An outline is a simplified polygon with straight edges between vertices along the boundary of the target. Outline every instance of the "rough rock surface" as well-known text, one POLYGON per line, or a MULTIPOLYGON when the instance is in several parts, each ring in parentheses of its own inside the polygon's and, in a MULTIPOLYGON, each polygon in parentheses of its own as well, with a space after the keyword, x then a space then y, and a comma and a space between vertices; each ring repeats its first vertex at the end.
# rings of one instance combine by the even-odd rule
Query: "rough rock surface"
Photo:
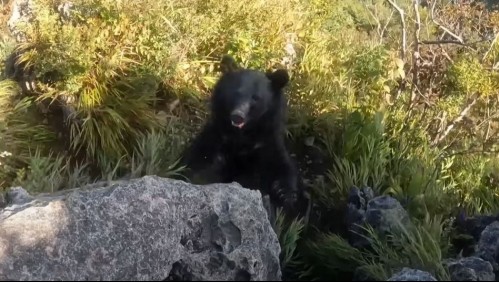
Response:
POLYGON ((9 189, 9 190, 6 194, 6 200, 8 204, 13 205, 21 205, 25 203, 29 202, 33 200, 33 197, 25 190, 21 187, 14 187, 9 189))
POLYGON ((383 195, 385 196, 379 196, 369 201, 368 206, 366 212, 366 222, 375 228, 380 232, 391 232, 398 228, 399 224, 403 224, 405 225, 409 223, 409 217, 407 212, 396 199, 389 196, 383 195))
POLYGON ((357 248, 367 247, 370 243, 361 235, 365 233, 362 227, 368 224, 374 228, 381 235, 386 233, 395 232, 400 224, 405 225, 409 224, 410 220, 406 210, 402 206, 396 199, 386 195, 374 197, 374 194, 371 188, 364 188, 361 190, 355 187, 350 192, 348 200, 346 216, 346 223, 350 232, 349 241, 351 245, 357 248))
POLYGON ((389 281, 437 281, 430 273, 423 271, 404 267, 402 270, 397 273, 395 273, 392 277, 387 280, 389 281))
POLYGON ((495 221, 486 227, 481 234, 480 239, 477 245, 476 255, 485 260, 491 263, 495 271, 499 271, 499 221, 495 221))
POLYGON ((81 188, 50 195, 41 195, 26 203, 11 205, 0 211, 0 280, 208 280, 281 280, 279 261, 280 246, 277 237, 268 220, 260 192, 242 188, 237 184, 215 184, 203 186, 152 176, 142 178, 105 187, 81 188))
POLYGON ((345 216, 345 222, 350 232, 349 235, 349 241, 352 245, 356 247, 361 247, 369 244, 366 239, 360 235, 364 232, 361 227, 365 222, 365 215, 367 207, 368 202, 374 197, 374 193, 370 187, 365 187, 361 189, 355 186, 351 188, 347 201, 347 210, 345 216))
POLYGON ((466 257, 458 260, 448 260, 445 264, 447 265, 450 275, 451 281, 495 281, 495 276, 492 265, 489 262, 477 257, 466 257))
POLYGON ((12 4, 12 13, 7 23, 10 32, 19 42, 24 41, 25 37, 23 33, 18 29, 18 25, 24 23, 28 23, 32 20, 34 7, 35 4, 33 0, 14 0, 12 4))

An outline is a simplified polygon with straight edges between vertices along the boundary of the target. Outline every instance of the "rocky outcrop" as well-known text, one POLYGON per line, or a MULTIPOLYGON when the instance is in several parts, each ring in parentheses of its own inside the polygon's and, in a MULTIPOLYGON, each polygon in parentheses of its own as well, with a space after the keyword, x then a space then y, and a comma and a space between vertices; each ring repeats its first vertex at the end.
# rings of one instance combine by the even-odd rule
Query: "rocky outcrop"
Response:
POLYGON ((481 258, 491 263, 495 272, 499 271, 499 221, 495 221, 486 227, 481 234, 479 241, 477 245, 476 255, 481 258))
POLYGON ((492 265, 489 262, 477 257, 467 257, 457 260, 449 260, 445 262, 449 272, 452 281, 495 281, 495 276, 492 265))
POLYGON ((0 280, 7 280, 281 280, 279 261, 280 247, 277 237, 270 224, 259 192, 246 189, 237 184, 194 185, 181 181, 149 176, 130 181, 117 183, 107 187, 97 185, 61 192, 57 194, 28 197, 17 187, 15 195, 24 195, 18 202, 19 197, 10 197, 7 207, 0 211, 0 280))
POLYGON ((390 278, 389 277, 388 281, 438 281, 429 273, 424 271, 408 268, 403 268, 402 270, 396 273, 390 278))
POLYGON ((349 241, 351 245, 357 248, 363 248, 368 246, 369 242, 361 235, 365 234, 363 227, 369 225, 372 227, 382 236, 387 233, 396 232, 400 225, 405 226, 409 224, 410 220, 407 212, 398 201, 394 198, 386 195, 374 197, 374 192, 368 187, 360 189, 355 187, 351 189, 348 199, 346 217, 346 223, 350 232, 349 237, 349 241))

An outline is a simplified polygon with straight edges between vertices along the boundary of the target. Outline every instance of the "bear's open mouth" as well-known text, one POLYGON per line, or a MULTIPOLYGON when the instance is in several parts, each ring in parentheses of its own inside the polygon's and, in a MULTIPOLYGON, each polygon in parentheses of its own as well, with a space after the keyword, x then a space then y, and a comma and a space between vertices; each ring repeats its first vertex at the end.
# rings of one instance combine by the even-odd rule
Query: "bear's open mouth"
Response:
POLYGON ((232 125, 241 129, 245 124, 244 122, 236 123, 233 121, 232 120, 232 125))

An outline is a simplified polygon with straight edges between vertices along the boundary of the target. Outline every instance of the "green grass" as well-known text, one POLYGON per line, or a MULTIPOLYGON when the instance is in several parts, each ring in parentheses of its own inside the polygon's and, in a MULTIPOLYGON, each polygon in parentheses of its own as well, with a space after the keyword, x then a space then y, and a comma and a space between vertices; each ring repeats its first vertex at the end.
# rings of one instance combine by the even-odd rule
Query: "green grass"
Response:
MULTIPOLYGON (((350 277, 357 268, 374 277, 385 279, 402 266, 426 269, 442 280, 448 277, 440 262, 448 253, 448 221, 460 207, 470 214, 499 212, 498 120, 495 114, 498 110, 497 73, 492 67, 499 58, 499 42, 481 41, 468 48, 461 45, 420 45, 421 62, 415 101, 411 101, 415 14, 410 0, 395 1, 405 10, 408 40, 405 58, 400 58, 401 22, 398 14, 387 1, 306 0, 234 0, 140 1, 77 0, 70 19, 62 21, 54 8, 58 0, 38 0, 33 22, 17 27, 27 35, 27 42, 18 44, 8 36, 0 38, 0 186, 3 190, 13 185, 21 185, 33 193, 54 191, 80 186, 94 181, 136 177, 150 174, 186 179, 178 162, 182 151, 207 117, 207 99, 218 76, 218 62, 223 54, 230 54, 243 66, 264 70, 277 68, 292 55, 290 67, 291 83, 286 92, 289 102, 288 136, 295 145, 312 140, 331 161, 325 164, 326 174, 312 182, 312 194, 317 212, 339 221, 327 212, 344 207, 349 188, 369 186, 379 195, 388 193, 403 203, 415 225, 388 240, 368 232, 374 249, 370 253, 352 248, 344 238, 322 226, 308 226, 305 221, 278 216, 278 233, 283 251, 281 257, 285 276, 308 279, 350 277), (35 72, 36 90, 26 93, 4 72, 5 60, 14 50, 21 53, 18 62, 35 72), (432 142, 457 118, 473 96, 477 103, 440 143, 432 142), (59 112, 61 101, 66 101, 70 114, 65 120, 59 112), (294 54, 290 54, 285 47, 292 43, 294 54)), ((499 13, 481 10, 481 6, 439 5, 437 9, 441 22, 465 38, 478 39, 499 24, 499 13)), ((437 40, 442 31, 433 23, 428 9, 421 7, 421 40, 437 40)))

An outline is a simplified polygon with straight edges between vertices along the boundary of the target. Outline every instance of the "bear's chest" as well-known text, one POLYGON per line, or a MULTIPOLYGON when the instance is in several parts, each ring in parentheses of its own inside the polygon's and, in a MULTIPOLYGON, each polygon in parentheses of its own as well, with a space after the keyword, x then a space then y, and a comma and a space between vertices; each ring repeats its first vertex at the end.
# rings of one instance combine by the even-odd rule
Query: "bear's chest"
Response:
POLYGON ((259 153, 265 146, 265 142, 262 138, 258 138, 253 136, 249 136, 241 134, 234 134, 232 135, 224 135, 222 138, 222 143, 223 141, 222 147, 227 154, 232 156, 245 157, 250 157, 255 155, 259 153))

